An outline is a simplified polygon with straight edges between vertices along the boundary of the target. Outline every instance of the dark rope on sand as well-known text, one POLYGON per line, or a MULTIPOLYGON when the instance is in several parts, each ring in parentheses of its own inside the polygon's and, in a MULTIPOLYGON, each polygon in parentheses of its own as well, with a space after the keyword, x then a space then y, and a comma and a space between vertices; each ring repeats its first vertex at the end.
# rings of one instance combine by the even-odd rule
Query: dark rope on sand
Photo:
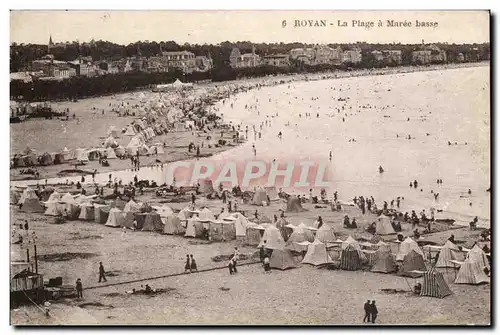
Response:
MULTIPOLYGON (((115 283, 106 284, 97 286, 86 287, 85 290, 88 290, 101 288, 115 286, 128 284, 140 282, 150 280, 154 280, 159 279, 179 276, 192 274, 193 272, 180 272, 182 273, 177 273, 152 277, 145 278, 126 281, 115 283)), ((199 270, 194 273, 199 273, 213 271, 223 269, 227 269, 227 266, 219 266, 221 267, 216 267, 205 269, 199 270)), ((254 262, 244 263, 238 265, 238 267, 248 265, 252 265, 261 263, 259 260, 254 262)))

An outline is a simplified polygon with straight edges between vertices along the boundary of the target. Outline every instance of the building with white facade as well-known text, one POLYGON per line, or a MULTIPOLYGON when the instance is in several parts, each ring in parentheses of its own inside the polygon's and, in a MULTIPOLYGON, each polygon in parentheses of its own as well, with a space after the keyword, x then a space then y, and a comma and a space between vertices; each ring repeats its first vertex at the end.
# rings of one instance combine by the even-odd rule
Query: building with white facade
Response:
POLYGON ((344 50, 342 56, 342 62, 345 63, 351 63, 355 64, 360 63, 362 59, 361 50, 359 49, 353 49, 351 50, 344 50))
POLYGON ((260 56, 255 53, 255 48, 253 47, 251 53, 241 54, 239 48, 233 48, 230 57, 230 66, 233 68, 240 68, 255 67, 261 65, 261 60, 260 56))
POLYGON ((177 51, 173 52, 162 52, 160 57, 164 59, 161 62, 169 68, 176 69, 182 69, 185 73, 189 73, 193 72, 196 68, 196 57, 193 52, 185 51, 177 51))
POLYGON ((290 65, 290 56, 287 54, 275 54, 273 55, 267 55, 262 58, 262 64, 265 65, 273 66, 278 67, 289 67, 290 65))

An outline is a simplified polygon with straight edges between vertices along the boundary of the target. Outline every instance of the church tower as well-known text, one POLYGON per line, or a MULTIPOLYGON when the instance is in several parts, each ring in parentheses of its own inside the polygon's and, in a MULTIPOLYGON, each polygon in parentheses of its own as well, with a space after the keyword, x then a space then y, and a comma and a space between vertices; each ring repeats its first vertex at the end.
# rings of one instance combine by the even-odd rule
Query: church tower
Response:
POLYGON ((54 45, 51 35, 49 35, 48 49, 47 53, 50 54, 51 52, 51 48, 55 47, 54 46, 54 45))

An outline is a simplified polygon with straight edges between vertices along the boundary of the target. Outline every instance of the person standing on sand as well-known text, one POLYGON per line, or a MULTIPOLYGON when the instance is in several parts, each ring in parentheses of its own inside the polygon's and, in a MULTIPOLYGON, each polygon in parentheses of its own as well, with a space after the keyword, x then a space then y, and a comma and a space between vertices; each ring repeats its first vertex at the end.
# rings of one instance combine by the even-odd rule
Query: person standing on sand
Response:
POLYGON ((363 322, 369 322, 371 321, 370 316, 370 300, 367 300, 364 306, 365 315, 363 319, 363 322))
POLYGON ((82 298, 83 300, 83 288, 82 283, 80 278, 78 278, 76 282, 76 288, 77 294, 77 298, 82 298))
POLYGON ((375 300, 374 299, 370 305, 370 309, 371 321, 373 323, 375 323, 378 314, 378 310, 375 304, 375 300))
POLYGON ((196 272, 197 270, 197 265, 195 260, 192 254, 191 253, 190 258, 191 262, 190 267, 191 272, 196 272))
POLYGON ((191 270, 191 267, 189 254, 186 255, 185 271, 186 272, 191 270))
POLYGON ((99 282, 100 284, 101 280, 104 280, 104 282, 107 282, 107 280, 105 276, 105 272, 102 262, 99 262, 99 282))
POLYGON ((237 270, 237 262, 234 256, 231 260, 233 272, 235 275, 238 271, 237 270))
POLYGON ((267 241, 265 240, 263 245, 260 248, 259 253, 260 261, 263 262, 266 257, 266 250, 264 246, 265 245, 267 241))
POLYGON ((270 261, 269 257, 267 256, 265 256, 263 263, 264 263, 264 267, 265 273, 269 273, 271 272, 270 261))

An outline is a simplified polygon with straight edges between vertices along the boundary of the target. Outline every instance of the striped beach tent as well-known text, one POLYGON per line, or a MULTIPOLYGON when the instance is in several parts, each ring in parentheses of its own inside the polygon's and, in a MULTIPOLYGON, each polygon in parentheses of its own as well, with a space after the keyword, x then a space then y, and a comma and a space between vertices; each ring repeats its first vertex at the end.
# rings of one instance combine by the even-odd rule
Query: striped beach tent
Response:
POLYGON ((454 261, 452 260, 459 261, 463 261, 465 257, 458 247, 450 241, 448 240, 440 251, 439 253, 439 257, 436 263, 435 267, 454 267, 455 264, 450 261, 454 261))
POLYGON ((461 266, 454 283, 457 284, 473 284, 488 283, 490 280, 484 272, 481 264, 470 259, 467 259, 461 266))
POLYGON ((421 288, 420 296, 427 296, 439 298, 443 298, 449 295, 453 294, 445 280, 443 276, 440 272, 433 270, 424 273, 422 289, 421 288))
POLYGON ((354 271, 360 269, 361 267, 361 262, 360 258, 359 253, 352 245, 348 245, 343 251, 342 249, 341 257, 340 268, 344 270, 354 271))
POLYGON ((468 253, 466 259, 477 263, 482 267, 489 267, 489 263, 486 255, 484 251, 476 244, 468 253))

